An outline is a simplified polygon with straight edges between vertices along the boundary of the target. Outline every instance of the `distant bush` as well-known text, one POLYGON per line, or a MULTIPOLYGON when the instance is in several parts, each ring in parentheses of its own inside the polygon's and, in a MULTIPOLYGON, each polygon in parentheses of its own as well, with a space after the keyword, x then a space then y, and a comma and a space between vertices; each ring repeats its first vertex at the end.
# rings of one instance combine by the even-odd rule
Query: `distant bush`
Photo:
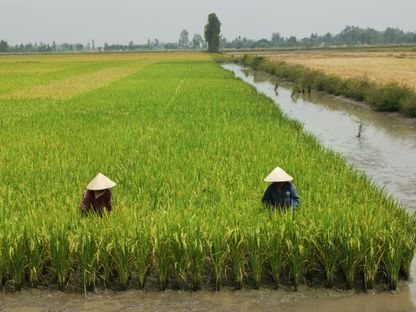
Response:
POLYGON ((296 87, 302 92, 308 92, 312 90, 322 91, 334 95, 341 95, 357 101, 364 101, 371 105, 374 109, 381 111, 399 111, 409 116, 416 117, 416 93, 413 91, 396 83, 392 83, 385 85, 378 85, 365 79, 344 79, 338 76, 326 74, 322 71, 310 69, 298 64, 290 64, 283 61, 270 61, 263 57, 259 56, 244 55, 236 60, 239 63, 250 67, 254 69, 263 71, 273 75, 281 79, 295 83, 296 87))

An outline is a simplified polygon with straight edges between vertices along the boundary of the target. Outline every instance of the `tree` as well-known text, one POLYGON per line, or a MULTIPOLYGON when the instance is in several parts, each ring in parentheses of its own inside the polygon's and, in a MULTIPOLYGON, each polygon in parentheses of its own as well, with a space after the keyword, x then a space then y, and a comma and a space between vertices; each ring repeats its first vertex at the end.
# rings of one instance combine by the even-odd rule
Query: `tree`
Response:
POLYGON ((208 43, 208 51, 211 52, 217 52, 219 51, 221 24, 217 17, 215 13, 211 13, 208 17, 208 22, 205 27, 205 31, 204 33, 206 42, 208 43))
POLYGON ((273 45, 277 46, 283 43, 284 42, 284 38, 281 36, 279 32, 275 32, 277 33, 272 33, 271 41, 273 44, 273 45))
POLYGON ((194 34, 192 41, 192 48, 194 49, 198 49, 202 47, 204 42, 201 35, 197 34, 194 34))
POLYGON ((3 40, 0 40, 0 52, 5 52, 7 51, 9 46, 7 42, 3 40))
POLYGON ((289 46, 296 46, 297 42, 297 38, 294 36, 290 36, 287 40, 288 47, 289 46))
POLYGON ((185 49, 189 48, 189 34, 187 30, 185 29, 181 31, 180 37, 178 43, 179 47, 185 49))
POLYGON ((266 39, 261 39, 257 41, 256 40, 255 47, 256 48, 266 48, 271 46, 271 42, 266 39))
POLYGON ((164 44, 164 48, 168 50, 173 50, 178 48, 178 47, 177 43, 170 42, 169 44, 169 42, 164 44))

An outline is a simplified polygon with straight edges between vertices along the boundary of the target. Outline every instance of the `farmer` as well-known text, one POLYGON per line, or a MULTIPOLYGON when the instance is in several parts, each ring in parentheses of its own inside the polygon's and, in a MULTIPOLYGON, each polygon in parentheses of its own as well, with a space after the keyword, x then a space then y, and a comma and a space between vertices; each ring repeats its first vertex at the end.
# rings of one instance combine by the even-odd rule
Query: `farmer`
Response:
POLYGON ((86 189, 83 195, 83 198, 80 206, 83 213, 87 215, 91 212, 98 213, 101 217, 105 208, 109 213, 112 209, 112 194, 111 189, 117 184, 99 172, 98 175, 88 184, 86 189))
POLYGON ((271 183, 266 190, 264 195, 262 201, 267 207, 271 207, 273 211, 276 208, 280 209, 285 210, 289 208, 295 209, 299 206, 300 199, 293 184, 289 181, 293 181, 293 178, 287 174, 284 170, 277 166, 264 180, 266 182, 271 182, 271 183))

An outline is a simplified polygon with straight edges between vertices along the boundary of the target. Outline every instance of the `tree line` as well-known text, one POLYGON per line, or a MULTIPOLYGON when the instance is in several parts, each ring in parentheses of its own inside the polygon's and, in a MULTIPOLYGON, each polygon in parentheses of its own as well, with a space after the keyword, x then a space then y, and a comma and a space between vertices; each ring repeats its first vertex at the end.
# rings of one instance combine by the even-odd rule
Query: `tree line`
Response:
POLYGON ((217 52, 219 48, 224 49, 246 49, 298 47, 311 47, 347 45, 381 45, 404 44, 416 44, 416 32, 405 32, 401 29, 389 27, 382 31, 379 31, 372 28, 362 28, 355 26, 346 26, 340 33, 336 34, 327 33, 323 35, 312 33, 309 37, 299 38, 295 36, 284 37, 278 31, 272 34, 270 40, 266 39, 254 40, 239 36, 233 40, 229 41, 220 34, 221 28, 221 24, 215 14, 210 14, 204 30, 204 38, 199 34, 194 34, 190 40, 189 32, 185 29, 181 32, 177 41, 171 42, 162 42, 157 39, 149 40, 143 44, 135 43, 131 41, 127 44, 110 44, 106 43, 102 46, 98 47, 95 46, 94 39, 86 44, 78 43, 63 43, 57 44, 54 40, 51 44, 47 43, 34 43, 10 45, 4 40, 0 40, 0 52, 19 53, 23 52, 27 53, 36 52, 80 52, 95 51, 99 52, 108 51, 125 51, 154 50, 207 49, 211 52, 217 52))
POLYGON ((191 49, 204 49, 208 46, 200 34, 195 34, 192 40, 189 40, 188 30, 183 30, 178 41, 174 42, 162 42, 157 39, 148 39, 147 43, 142 44, 131 41, 127 44, 114 44, 104 43, 104 45, 96 47, 93 40, 87 44, 77 43, 55 43, 55 40, 52 44, 48 43, 34 43, 10 45, 4 40, 0 40, 0 52, 17 53, 48 52, 92 52, 115 51, 127 51, 150 50, 168 50, 191 49))
POLYGON ((238 37, 231 41, 227 41, 225 38, 221 38, 220 46, 223 50, 224 48, 233 49, 245 49, 291 47, 311 47, 349 45, 382 45, 405 44, 416 44, 416 32, 405 32, 401 29, 389 27, 382 31, 379 31, 372 28, 362 28, 355 26, 346 26, 340 33, 336 34, 327 33, 323 35, 312 33, 309 37, 305 37, 300 39, 295 36, 284 37, 278 32, 273 33, 270 40, 266 39, 255 40, 238 37))

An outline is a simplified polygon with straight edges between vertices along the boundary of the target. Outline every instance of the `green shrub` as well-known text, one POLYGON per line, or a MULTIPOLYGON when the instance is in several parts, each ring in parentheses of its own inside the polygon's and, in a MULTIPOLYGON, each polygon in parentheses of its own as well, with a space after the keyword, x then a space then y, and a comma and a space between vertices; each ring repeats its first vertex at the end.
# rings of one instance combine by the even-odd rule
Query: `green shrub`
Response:
POLYGON ((400 111, 410 116, 415 117, 416 117, 416 94, 414 93, 411 94, 403 98, 402 99, 400 102, 400 111))
POLYGON ((344 81, 344 86, 343 95, 344 95, 349 98, 353 99, 357 101, 364 101, 368 90, 373 87, 371 83, 365 80, 348 79, 344 81))
POLYGON ((410 95, 410 91, 408 89, 401 86, 395 83, 391 83, 384 86, 376 87, 378 88, 373 88, 367 93, 366 100, 370 105, 374 106, 377 110, 382 111, 400 111, 400 102, 410 95))

